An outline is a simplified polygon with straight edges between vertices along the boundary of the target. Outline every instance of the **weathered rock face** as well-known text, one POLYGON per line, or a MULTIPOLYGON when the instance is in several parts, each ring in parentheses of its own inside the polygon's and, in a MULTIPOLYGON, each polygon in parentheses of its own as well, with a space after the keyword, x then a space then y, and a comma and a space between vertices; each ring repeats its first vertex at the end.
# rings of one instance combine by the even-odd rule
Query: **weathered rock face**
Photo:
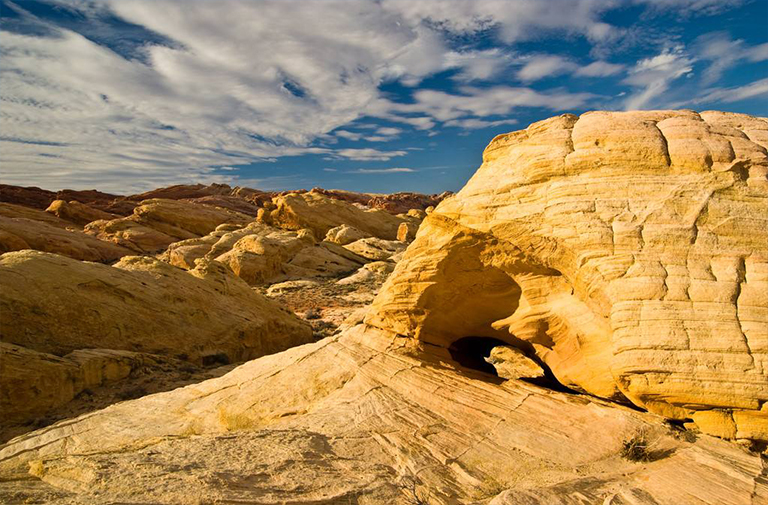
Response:
POLYGON ((49 206, 46 211, 64 220, 83 226, 93 221, 100 220, 110 220, 118 218, 119 216, 93 208, 85 204, 76 201, 54 200, 49 206))
POLYGON ((0 497, 41 501, 52 496, 67 504, 100 502, 192 504, 204 499, 238 503, 298 503, 441 504, 480 503, 549 505, 555 503, 652 503, 660 505, 739 505, 763 501, 768 490, 760 457, 722 440, 706 437, 686 439, 659 422, 657 417, 583 397, 554 392, 512 379, 500 384, 483 379, 483 374, 459 371, 445 366, 449 356, 425 354, 415 357, 398 352, 398 339, 383 331, 357 326, 341 335, 247 363, 221 378, 124 403, 14 439, 0 450, 0 497), (619 457, 623 441, 644 432, 654 444, 653 461, 639 464, 619 457))
POLYGON ((20 218, 28 220, 39 221, 58 228, 75 230, 80 228, 72 222, 63 220, 47 212, 30 207, 6 203, 0 203, 0 216, 7 218, 20 218))
POLYGON ((161 257, 172 265, 187 269, 194 268, 197 260, 203 258, 218 261, 230 267, 235 274, 251 285, 260 285, 288 280, 335 276, 354 271, 367 260, 333 243, 317 243, 309 229, 295 232, 278 229, 255 221, 242 228, 236 225, 222 225, 213 232, 203 237, 172 243, 161 257))
POLYGON ((405 220, 382 210, 364 210, 349 203, 329 198, 318 193, 310 193, 285 195, 274 198, 275 209, 270 212, 265 222, 282 228, 291 230, 310 229, 314 233, 316 238, 321 239, 333 228, 345 224, 372 236, 388 240, 396 240, 399 224, 405 220))
POLYGON ((208 185, 199 184, 191 185, 176 185, 155 189, 144 193, 132 195, 126 198, 138 202, 153 199, 168 199, 175 200, 200 198, 215 195, 227 195, 232 192, 232 188, 225 184, 214 184, 208 185))
POLYGON ((142 201, 134 210, 134 216, 139 223, 174 237, 181 239, 191 238, 208 234, 218 226, 225 223, 238 224, 245 224, 253 220, 253 217, 227 209, 172 200, 154 199, 142 201))
POLYGON ((459 193, 443 202, 427 219, 370 311, 366 323, 422 342, 445 347, 465 336, 494 338, 536 354, 563 384, 607 398, 626 399, 653 412, 675 419, 694 419, 703 430, 738 438, 768 440, 768 155, 768 121, 739 114, 676 111, 616 113, 597 112, 556 117, 494 139, 485 151, 483 165, 459 193))
POLYGON ((0 316, 2 320, 2 341, 37 351, 62 356, 78 349, 103 348, 184 356, 191 361, 202 360, 205 356, 223 354, 231 361, 250 359, 309 341, 312 336, 308 326, 291 314, 252 290, 222 265, 214 262, 203 264, 188 272, 148 257, 126 257, 114 266, 78 262, 64 257, 32 251, 25 251, 0 255, 0 277, 3 287, 0 293, 0 316))
POLYGON ((178 240, 196 238, 214 231, 218 226, 226 223, 243 225, 253 220, 251 216, 223 208, 183 201, 157 199, 142 201, 134 210, 133 215, 125 218, 95 221, 86 225, 85 232, 93 235, 102 240, 116 243, 138 253, 152 253, 159 252, 178 240))
POLYGON ((338 226, 331 229, 326 233, 325 240, 334 243, 338 244, 343 246, 364 238, 370 237, 370 235, 355 228, 344 224, 339 226, 338 226))
POLYGON ((44 212, 33 209, 23 208, 26 214, 37 213, 32 219, 19 217, 11 218, 0 215, 0 252, 6 252, 30 249, 60 254, 79 260, 101 262, 109 262, 114 261, 130 253, 130 250, 111 243, 102 241, 75 229, 66 229, 73 225, 44 212), (42 216, 46 220, 38 220, 42 216))
MULTIPOLYGON (((80 349, 62 356, 37 351, 21 346, 0 342, 0 353, 3 365, 0 369, 0 408, 3 414, 0 424, 0 430, 44 415, 54 408, 68 403, 85 389, 97 387, 103 384, 124 379, 130 375, 132 371, 164 359, 160 356, 121 350, 105 349, 80 349)), ((177 360, 176 366, 184 362, 177 360)))
MULTIPOLYGON (((568 394, 512 378, 553 373, 562 384, 615 400, 630 401, 669 418, 692 419, 704 432, 727 438, 765 440, 766 371, 766 245, 765 122, 747 116, 665 111, 634 113, 599 113, 553 118, 494 140, 485 152, 484 164, 464 189, 431 212, 361 325, 357 315, 341 334, 249 362, 218 379, 125 403, 16 438, 0 449, 0 500, 142 503, 199 503, 201 499, 231 503, 490 504, 575 504, 738 505, 768 502, 765 459, 731 442, 672 428, 659 417, 586 395, 568 394), (620 455, 630 441, 648 445, 647 460, 637 464, 620 455), (508 381, 462 364, 488 362, 508 381)), ((228 228, 199 246, 212 252, 226 234, 240 231, 228 228)), ((227 252, 244 236, 225 240, 227 252)))
POLYGON ((242 197, 229 195, 210 195, 196 198, 185 199, 184 201, 217 207, 230 210, 242 214, 254 217, 256 216, 260 207, 242 197))

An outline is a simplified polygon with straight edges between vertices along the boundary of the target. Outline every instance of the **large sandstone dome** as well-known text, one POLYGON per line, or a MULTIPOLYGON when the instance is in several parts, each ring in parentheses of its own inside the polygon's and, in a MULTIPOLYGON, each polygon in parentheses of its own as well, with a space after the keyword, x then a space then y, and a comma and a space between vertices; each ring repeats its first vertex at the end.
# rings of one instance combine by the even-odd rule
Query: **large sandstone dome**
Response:
POLYGON ((673 419, 693 419, 706 431, 724 437, 768 439, 768 155, 768 122, 763 119, 721 112, 653 111, 645 112, 590 112, 579 117, 569 114, 532 124, 527 129, 494 138, 485 151, 483 165, 465 187, 428 217, 365 322, 424 343, 447 347, 463 337, 490 337, 534 352, 564 385, 602 397, 626 401, 673 419))
POLYGON ((768 436, 768 120, 721 112, 656 111, 648 112, 596 112, 555 117, 492 140, 480 168, 461 192, 442 202, 426 219, 362 322, 331 337, 248 362, 220 378, 126 402, 18 437, 0 448, 0 499, 66 503, 433 504, 545 505, 566 504, 744 505, 768 502, 764 449, 768 436), (488 373, 484 358, 502 345, 513 346, 545 370, 544 381, 504 380, 488 373), (651 441, 647 461, 635 462, 621 457, 622 446, 637 438, 651 441))

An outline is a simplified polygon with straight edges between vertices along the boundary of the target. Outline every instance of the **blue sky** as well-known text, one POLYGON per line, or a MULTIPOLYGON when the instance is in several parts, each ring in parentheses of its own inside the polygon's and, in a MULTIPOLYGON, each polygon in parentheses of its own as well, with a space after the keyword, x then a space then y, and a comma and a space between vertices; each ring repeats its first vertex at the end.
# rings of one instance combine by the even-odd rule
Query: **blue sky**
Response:
POLYGON ((495 135, 526 127, 529 123, 565 112, 665 108, 718 109, 768 117, 768 1, 762 0, 175 0, 0 0, 0 182, 54 189, 69 188, 131 193, 169 184, 219 182, 268 189, 323 187, 375 192, 415 191, 431 193, 459 189, 480 164, 482 149, 495 135))

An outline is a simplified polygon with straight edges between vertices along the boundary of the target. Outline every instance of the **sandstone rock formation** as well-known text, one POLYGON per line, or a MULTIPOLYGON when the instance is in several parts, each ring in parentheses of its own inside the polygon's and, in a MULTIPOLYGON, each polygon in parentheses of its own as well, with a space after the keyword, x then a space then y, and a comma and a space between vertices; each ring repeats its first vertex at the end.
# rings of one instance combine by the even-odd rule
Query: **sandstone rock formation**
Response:
POLYGON ((71 221, 66 221, 58 217, 47 212, 30 207, 6 203, 0 203, 0 216, 7 218, 20 218, 28 220, 38 221, 58 228, 74 230, 81 228, 71 221))
POLYGON ((6 252, 30 249, 60 254, 76 259, 86 261, 109 262, 114 261, 130 253, 129 250, 114 244, 100 240, 77 230, 74 224, 60 219, 43 211, 9 204, 0 204, 0 252, 6 252))
POLYGON ((397 240, 403 242, 411 242, 415 237, 416 233, 418 230, 418 225, 414 224, 410 222, 404 222, 399 225, 397 235, 397 240))
POLYGON ((1 387, 5 420, 20 418, 69 401, 79 390, 101 382, 77 356, 84 349, 104 349, 157 354, 202 363, 212 359, 226 362, 250 359, 311 341, 311 328, 290 313, 252 290, 222 265, 214 262, 201 264, 189 273, 152 258, 125 257, 113 267, 75 261, 61 256, 32 251, 0 255, 0 342, 24 348, 4 349, 1 387), (33 382, 23 378, 29 376, 38 377, 33 382))
POLYGON ((704 436, 690 440, 660 423, 655 416, 613 406, 598 400, 555 392, 514 380, 498 384, 484 379, 484 374, 456 371, 447 355, 424 354, 416 358, 397 351, 403 339, 359 325, 342 335, 250 362, 221 377, 192 386, 131 401, 15 439, 0 450, 0 497, 34 500, 53 496, 68 503, 103 502, 189 504, 205 500, 239 503, 312 503, 429 504, 476 503, 549 505, 555 503, 653 503, 661 505, 740 505, 759 502, 768 496, 760 457, 722 440, 704 436), (653 461, 633 463, 618 456, 624 440, 646 432, 654 442, 653 461))
POLYGON ((297 232, 282 230, 255 221, 244 227, 233 225, 222 225, 213 232, 203 237, 181 241, 171 244, 161 258, 176 266, 187 269, 194 267, 198 259, 216 260, 230 267, 233 272, 251 285, 259 285, 280 282, 284 280, 336 276, 354 271, 366 262, 365 258, 336 244, 327 242, 317 243, 309 230, 301 230, 297 232))
POLYGON ((85 204, 73 200, 69 202, 65 200, 54 200, 48 207, 46 211, 64 220, 83 226, 93 221, 100 220, 109 220, 118 218, 117 215, 102 211, 91 207, 85 204))
POLYGON ((143 201, 135 208, 132 216, 108 221, 95 221, 85 226, 85 231, 103 240, 116 243, 140 253, 152 253, 161 251, 175 241, 199 237, 212 232, 217 226, 227 223, 241 225, 252 221, 253 217, 227 209, 177 200, 153 199, 143 201))
POLYGON ((338 244, 343 246, 364 238, 370 237, 370 235, 346 224, 342 224, 329 230, 326 234, 325 239, 326 241, 338 244))
POLYGON ((21 346, 0 342, 0 353, 3 365, 0 369, 0 408, 3 413, 0 428, 7 429, 15 424, 20 424, 44 415, 53 408, 66 404, 86 389, 93 388, 128 377, 135 369, 168 359, 157 355, 112 349, 80 349, 61 356, 37 351, 21 346))
MULTIPOLYGON (((765 458, 723 437, 765 451, 768 413, 768 183, 768 121, 738 114, 649 111, 562 115, 497 138, 486 149, 482 166, 461 192, 432 209, 373 304, 349 317, 340 334, 249 362, 218 379, 120 404, 18 437, 0 448, 0 500, 136 503, 344 503, 537 505, 566 504, 744 505, 768 502, 765 458), (642 462, 631 461, 624 450, 637 442, 643 446, 642 462), (532 380, 517 380, 521 367, 532 380)), ((406 217, 374 218, 366 229, 356 221, 363 209, 337 211, 341 206, 318 193, 276 196, 274 208, 265 201, 260 223, 229 225, 171 248, 192 272, 213 268, 238 297, 253 292, 210 259, 249 249, 265 257, 305 240, 304 252, 342 222, 388 241, 380 230, 396 231, 406 217), (296 231, 273 230, 268 222, 296 231)), ((165 296, 151 304, 172 303, 171 282, 183 293, 195 292, 173 276, 189 274, 152 260, 129 258, 114 267, 94 265, 87 268, 139 271, 163 286, 165 296)), ((98 283, 77 282, 79 299, 108 295, 111 306, 146 314, 128 294, 143 288, 124 280, 118 294, 98 283)), ((235 318, 242 311, 212 299, 201 312, 235 318)), ((317 287, 321 282, 304 280, 269 290, 275 296, 317 287)), ((392 263, 371 263, 346 280, 354 284, 392 263)), ((159 330, 120 326, 122 335, 148 335, 159 330)), ((50 257, 29 251, 5 257, 50 257)), ((20 305, 19 321, 36 313, 20 305)))
POLYGON ((392 256, 405 250, 405 245, 401 242, 393 240, 385 240, 373 237, 358 239, 357 240, 344 246, 345 249, 371 261, 378 261, 390 259, 392 256))
POLYGON ((291 230, 310 229, 314 233, 316 238, 321 239, 333 228, 346 224, 372 236, 388 240, 395 240, 397 236, 397 230, 400 224, 404 219, 379 209, 365 210, 345 202, 329 198, 320 194, 311 192, 302 194, 281 196, 274 198, 275 209, 271 211, 265 221, 268 224, 291 230))
POLYGON ((288 312, 256 293, 221 264, 214 262, 203 263, 188 272, 151 258, 130 256, 111 266, 79 262, 60 256, 33 251, 24 251, 0 255, 0 277, 3 287, 0 297, 0 316, 3 320, 1 341, 60 356, 82 348, 104 348, 172 355, 186 355, 190 361, 203 360, 206 356, 224 354, 232 361, 250 359, 309 341, 309 328, 288 312))
POLYGON ((131 217, 111 220, 97 220, 85 225, 84 232, 106 242, 114 243, 135 253, 143 254, 160 252, 179 239, 141 224, 131 217))
POLYGON ((184 201, 221 208, 230 210, 235 212, 253 217, 257 216, 260 206, 253 203, 246 199, 237 196, 227 195, 210 195, 201 197, 184 199, 184 201))
POLYGON ((521 350, 511 346, 497 346, 492 348, 488 357, 484 359, 495 368, 496 374, 500 377, 508 379, 529 378, 537 378, 546 376, 544 370, 535 362, 524 354, 521 350))
POLYGON ((143 193, 131 195, 127 198, 134 201, 139 202, 152 199, 168 199, 172 200, 191 199, 217 195, 227 195, 232 192, 232 188, 225 184, 218 184, 214 183, 209 185, 198 184, 192 185, 175 185, 156 189, 143 193))
POLYGON ((675 420, 693 420, 704 431, 733 438, 768 440, 768 186, 766 182, 768 121, 739 114, 683 111, 601 112, 556 117, 494 139, 484 153, 484 164, 458 194, 443 203, 429 216, 367 316, 366 323, 424 343, 446 347, 467 336, 493 338, 536 355, 567 386, 607 398, 626 401, 675 420))

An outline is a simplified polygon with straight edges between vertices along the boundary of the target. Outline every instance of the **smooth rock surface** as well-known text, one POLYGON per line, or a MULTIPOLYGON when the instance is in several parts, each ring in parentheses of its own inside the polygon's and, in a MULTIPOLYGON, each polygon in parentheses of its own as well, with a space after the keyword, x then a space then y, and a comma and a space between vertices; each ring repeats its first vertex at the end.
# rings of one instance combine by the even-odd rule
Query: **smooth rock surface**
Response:
POLYGON ((652 416, 584 397, 554 392, 515 380, 495 383, 487 375, 454 369, 445 354, 412 356, 397 351, 402 339, 358 325, 339 336, 250 362, 217 379, 120 404, 16 438, 0 450, 0 499, 11 496, 33 499, 55 495, 70 503, 114 502, 140 504, 194 504, 202 499, 227 503, 306 503, 413 504, 415 499, 431 504, 488 503, 550 505, 554 503, 652 503, 660 505, 742 505, 766 495, 763 462, 734 444, 707 436, 686 440, 652 416), (652 462, 633 463, 618 456, 623 442, 641 432, 651 435, 657 451, 652 462))
POLYGON ((109 220, 118 218, 119 216, 93 208, 85 204, 76 201, 54 200, 48 207, 46 211, 64 220, 83 226, 93 221, 100 220, 109 220))
MULTIPOLYGON (((103 241, 75 229, 62 228, 61 223, 22 218, 8 218, 0 215, 0 252, 8 252, 29 249, 59 254, 78 260, 101 262, 111 262, 131 253, 130 250, 110 242, 103 241)), ((62 221, 55 217, 41 211, 36 211, 47 215, 55 220, 62 221)))
POLYGON ((185 355, 188 360, 195 361, 211 355, 224 354, 232 361, 250 359, 309 341, 311 334, 309 327, 287 311, 252 290, 218 262, 205 263, 188 272, 151 258, 130 256, 111 266, 75 261, 61 256, 32 251, 23 251, 0 255, 0 317, 2 321, 1 341, 37 351, 61 356, 82 348, 103 348, 171 355, 185 355))

